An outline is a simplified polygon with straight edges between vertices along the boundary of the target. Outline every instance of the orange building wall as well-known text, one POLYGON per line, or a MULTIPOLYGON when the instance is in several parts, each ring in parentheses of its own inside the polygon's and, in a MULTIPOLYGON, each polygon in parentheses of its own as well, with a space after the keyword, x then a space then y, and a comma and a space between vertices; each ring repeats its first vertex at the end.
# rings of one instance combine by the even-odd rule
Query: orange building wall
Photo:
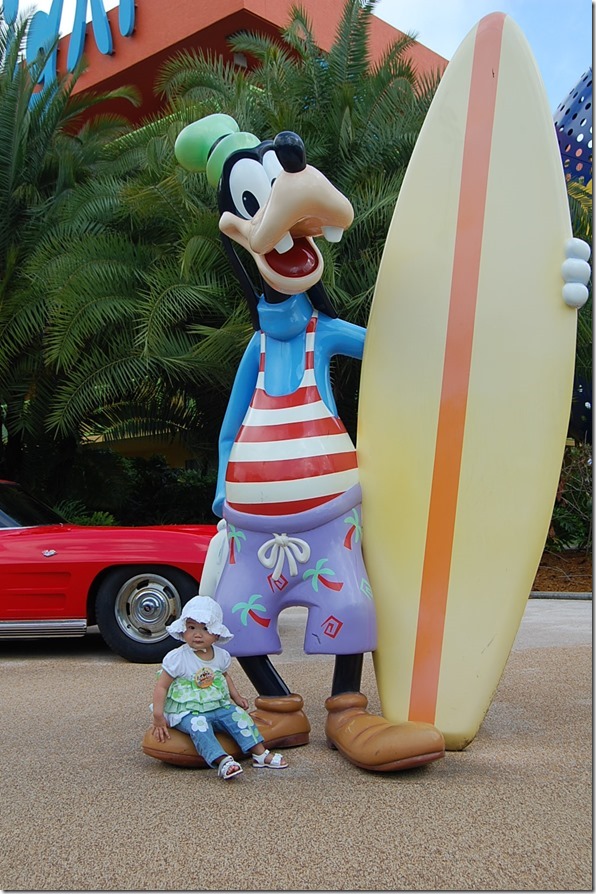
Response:
MULTIPOLYGON (((114 50, 110 57, 99 53, 94 40, 92 23, 88 23, 84 52, 90 67, 78 82, 74 92, 86 89, 104 90, 125 84, 135 84, 143 95, 142 109, 132 113, 128 104, 121 104, 118 110, 137 121, 160 110, 160 101, 154 97, 153 88, 156 74, 162 64, 182 49, 211 49, 229 58, 226 39, 239 30, 253 30, 274 36, 287 25, 293 0, 167 0, 137 0, 135 31, 130 38, 121 37, 118 27, 118 8, 107 13, 111 24, 114 50)), ((333 42, 343 7, 343 0, 303 0, 302 5, 311 21, 318 45, 327 51, 333 42)), ((370 50, 373 59, 378 59, 390 43, 403 34, 380 19, 373 17, 370 35, 370 50)), ((417 42, 410 51, 410 56, 420 74, 444 70, 447 60, 417 42)), ((69 36, 61 40, 58 55, 58 67, 61 71, 65 67, 69 36)))

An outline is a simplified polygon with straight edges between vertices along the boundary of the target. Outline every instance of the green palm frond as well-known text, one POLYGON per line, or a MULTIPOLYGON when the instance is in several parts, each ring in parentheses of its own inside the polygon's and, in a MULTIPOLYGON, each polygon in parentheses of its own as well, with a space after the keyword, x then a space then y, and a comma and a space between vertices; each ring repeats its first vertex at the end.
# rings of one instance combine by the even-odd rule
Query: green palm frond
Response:
POLYGON ((289 11, 290 20, 288 25, 282 32, 283 39, 288 45, 301 59, 302 63, 308 65, 309 61, 320 57, 321 52, 316 43, 311 21, 305 9, 298 4, 294 4, 289 11))
POLYGON ((3 347, 0 351, 0 379, 5 383, 9 376, 15 372, 15 362, 21 355, 29 355, 33 345, 38 345, 41 331, 42 333, 47 320, 48 310, 48 304, 46 295, 39 291, 32 300, 27 293, 19 290, 13 290, 4 304, 0 318, 0 343, 3 347))
POLYGON ((127 213, 122 201, 122 183, 116 176, 108 175, 88 180, 78 185, 76 190, 70 191, 61 201, 57 210, 62 221, 68 222, 71 226, 79 228, 83 232, 94 226, 98 229, 121 220, 127 213))
POLYGON ((230 387, 234 374, 246 346, 253 332, 244 307, 240 310, 235 312, 218 328, 199 325, 191 327, 191 332, 197 337, 192 354, 194 361, 218 381, 230 387))
POLYGON ((239 88, 244 76, 233 64, 224 62, 222 57, 210 52, 184 50, 177 54, 159 70, 155 83, 157 92, 173 103, 183 97, 188 102, 193 103, 210 102, 212 106, 211 111, 221 111, 218 106, 222 99, 233 95, 239 88))
POLYGON ((354 89, 368 74, 370 60, 369 49, 369 26, 371 17, 377 0, 346 0, 338 26, 335 40, 328 54, 328 64, 331 75, 335 83, 339 85, 348 85, 354 89))
POLYGON ((155 380, 158 370, 155 365, 133 353, 125 334, 119 341, 112 345, 109 353, 96 346, 91 346, 88 352, 82 357, 76 368, 71 369, 69 379, 58 386, 47 419, 48 431, 64 434, 79 428, 80 421, 94 414, 99 406, 109 405, 122 399, 122 395, 129 395, 144 382, 155 380))
POLYGON ((574 235, 585 240, 590 244, 592 243, 593 233, 593 199, 591 190, 582 183, 575 181, 570 181, 567 185, 567 190, 569 198, 570 210, 574 235))
POLYGON ((83 428, 83 434, 89 438, 101 436, 108 444, 112 441, 133 437, 149 437, 159 442, 168 443, 174 438, 180 438, 187 442, 195 441, 203 425, 203 411, 197 401, 186 390, 174 391, 163 379, 151 383, 151 387, 141 386, 135 396, 128 400, 121 400, 104 407, 86 421, 83 428))
MULTIPOLYGON (((218 292, 222 300, 226 291, 226 281, 230 276, 227 259, 221 245, 218 233, 213 225, 216 221, 212 213, 203 217, 207 226, 195 232, 190 232, 187 237, 183 239, 183 250, 181 262, 181 273, 183 277, 191 276, 194 271, 197 275, 204 276, 208 273, 212 281, 215 296, 218 292)), ((202 219, 197 215, 197 224, 202 219)))
POLYGON ((270 71, 291 71, 293 58, 288 48, 284 47, 281 41, 254 31, 244 31, 236 34, 228 40, 230 47, 233 51, 248 54, 258 61, 260 69, 270 71))

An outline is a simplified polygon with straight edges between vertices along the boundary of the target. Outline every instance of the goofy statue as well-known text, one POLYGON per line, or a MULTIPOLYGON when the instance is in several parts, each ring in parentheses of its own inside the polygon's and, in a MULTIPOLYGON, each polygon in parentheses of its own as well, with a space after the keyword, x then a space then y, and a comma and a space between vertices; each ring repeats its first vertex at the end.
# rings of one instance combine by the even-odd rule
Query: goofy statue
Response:
POLYGON ((361 359, 366 330, 338 318, 321 283, 324 262, 313 238, 338 242, 353 220, 353 206, 319 171, 306 163, 305 146, 297 134, 284 131, 266 142, 240 129, 230 116, 215 113, 188 126, 179 134, 174 151, 180 164, 191 171, 205 171, 210 185, 218 188, 219 226, 226 252, 244 290, 255 331, 238 368, 219 439, 219 473, 213 511, 223 519, 209 550, 200 592, 219 601, 234 638, 228 647, 258 692, 253 715, 269 746, 306 744, 310 728, 300 696, 292 693, 267 656, 283 651, 277 629, 278 614, 290 605, 308 608, 304 652, 336 656, 325 731, 328 744, 357 766, 372 771, 395 771, 437 760, 445 754, 442 734, 431 724, 408 722, 396 725, 367 712, 367 699, 360 691, 363 654, 376 648, 375 606, 361 552, 361 496, 355 447, 338 416, 330 379, 330 361, 335 354, 361 359), (254 260, 262 282, 256 290, 234 246, 239 244, 254 260))

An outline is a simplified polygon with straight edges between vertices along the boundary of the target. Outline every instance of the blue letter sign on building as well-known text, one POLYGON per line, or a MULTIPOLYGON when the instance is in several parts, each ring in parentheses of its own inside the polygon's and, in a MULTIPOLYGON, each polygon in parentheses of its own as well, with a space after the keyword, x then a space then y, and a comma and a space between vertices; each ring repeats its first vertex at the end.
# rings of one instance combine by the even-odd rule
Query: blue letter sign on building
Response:
MULTIPOLYGON (((53 0, 49 12, 37 11, 33 15, 27 37, 25 57, 28 64, 34 62, 39 52, 47 52, 58 36, 62 14, 64 0, 53 0)), ((72 72, 83 56, 85 38, 87 9, 89 0, 75 0, 76 5, 72 32, 70 36, 67 60, 67 70, 72 72)), ((90 0, 93 32, 98 50, 105 55, 111 54, 113 50, 112 36, 105 6, 104 0, 90 0)), ((135 0, 119 0, 119 29, 122 36, 128 37, 133 33, 135 20, 135 0)), ((38 80, 44 88, 56 80, 56 63, 57 51, 55 48, 38 80)), ((19 10, 19 0, 4 0, 3 6, 4 16, 9 24, 15 21, 19 10)))

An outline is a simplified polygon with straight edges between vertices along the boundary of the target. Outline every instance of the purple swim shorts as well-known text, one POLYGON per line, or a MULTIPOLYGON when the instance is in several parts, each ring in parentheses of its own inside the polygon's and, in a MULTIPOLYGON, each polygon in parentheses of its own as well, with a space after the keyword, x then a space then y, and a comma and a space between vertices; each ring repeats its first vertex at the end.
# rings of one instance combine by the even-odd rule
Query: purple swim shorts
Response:
POLYGON ((225 622, 235 637, 225 648, 235 657, 280 654, 282 647, 277 628, 278 614, 290 606, 303 606, 309 608, 303 650, 308 654, 359 654, 376 649, 376 620, 372 594, 362 556, 361 489, 358 484, 344 494, 321 506, 293 515, 269 517, 240 513, 224 505, 224 517, 227 523, 229 554, 214 597, 222 607, 225 622))

